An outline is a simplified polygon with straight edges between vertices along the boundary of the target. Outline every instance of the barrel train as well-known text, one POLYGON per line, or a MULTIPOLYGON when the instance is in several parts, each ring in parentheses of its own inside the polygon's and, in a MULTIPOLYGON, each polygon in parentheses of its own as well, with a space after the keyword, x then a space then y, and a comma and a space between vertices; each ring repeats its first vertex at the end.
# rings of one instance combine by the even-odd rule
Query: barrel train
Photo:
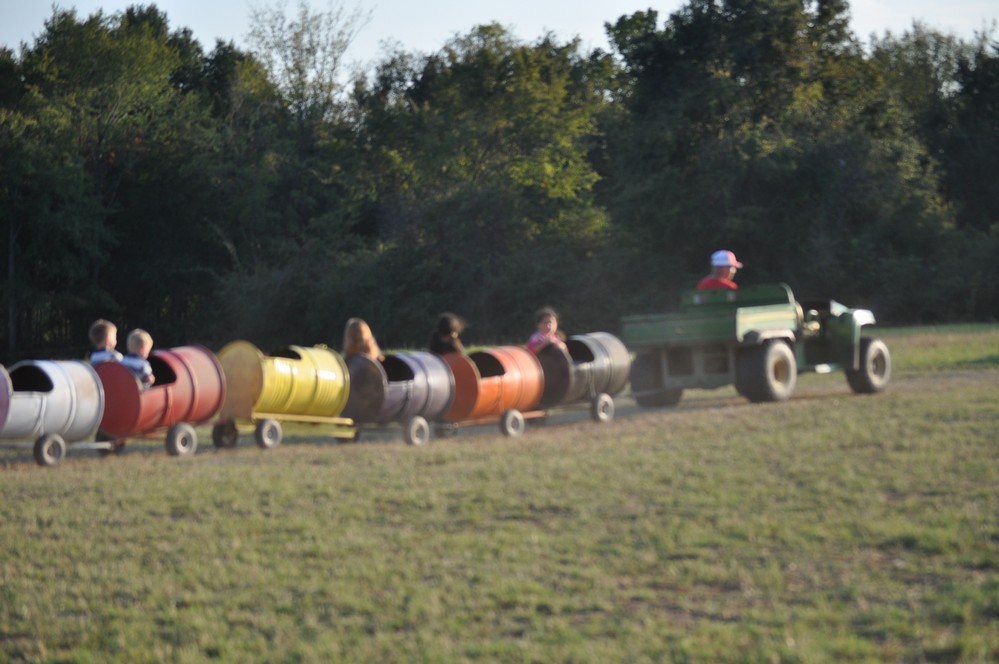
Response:
POLYGON ((589 401, 592 419, 603 423, 614 417, 614 397, 628 382, 638 406, 676 405, 685 389, 712 389, 729 385, 752 403, 790 399, 798 373, 844 371, 850 389, 860 394, 883 391, 891 377, 891 355, 882 340, 862 334, 875 322, 871 311, 849 308, 831 299, 798 301, 784 283, 735 290, 685 292, 678 312, 624 317, 619 338, 603 332, 572 336, 563 347, 549 346, 536 355, 519 346, 489 347, 470 353, 397 352, 378 360, 359 354, 345 358, 327 347, 289 346, 266 355, 246 340, 231 342, 215 354, 200 345, 153 351, 149 359, 155 378, 154 386, 144 390, 130 370, 119 363, 88 364, 78 361, 23 361, 0 373, 0 440, 34 440, 34 457, 40 465, 56 465, 65 456, 67 441, 80 448, 116 451, 124 439, 149 436, 165 430, 166 450, 172 455, 188 455, 197 449, 196 425, 212 423, 212 441, 220 449, 237 445, 241 426, 252 426, 258 446, 271 449, 282 441, 281 421, 332 425, 334 438, 356 438, 363 428, 401 425, 407 443, 426 444, 434 422, 439 435, 449 435, 462 425, 496 423, 507 436, 523 434, 526 420, 545 417, 551 409, 589 401))
POLYGON ((611 334, 598 332, 570 337, 564 349, 551 346, 536 355, 519 346, 490 347, 466 354, 451 353, 440 356, 420 351, 389 353, 380 361, 362 354, 345 358, 326 346, 288 346, 266 354, 247 341, 231 341, 216 354, 200 345, 154 350, 149 357, 156 382, 144 389, 129 368, 115 361, 93 365, 77 360, 25 360, 0 371, 0 439, 7 441, 33 440, 33 454, 38 465, 55 466, 66 456, 67 446, 110 453, 120 450, 125 440, 164 435, 166 451, 175 457, 193 454, 198 444, 196 426, 212 424, 212 443, 221 449, 237 445, 241 427, 252 427, 257 445, 267 450, 282 441, 282 422, 329 425, 335 438, 356 439, 363 428, 401 425, 404 441, 418 446, 430 440, 432 423, 443 436, 463 425, 494 423, 508 436, 522 435, 527 419, 544 417, 552 408, 588 402, 594 420, 608 422, 614 415, 614 397, 628 382, 631 358, 623 343, 611 334))

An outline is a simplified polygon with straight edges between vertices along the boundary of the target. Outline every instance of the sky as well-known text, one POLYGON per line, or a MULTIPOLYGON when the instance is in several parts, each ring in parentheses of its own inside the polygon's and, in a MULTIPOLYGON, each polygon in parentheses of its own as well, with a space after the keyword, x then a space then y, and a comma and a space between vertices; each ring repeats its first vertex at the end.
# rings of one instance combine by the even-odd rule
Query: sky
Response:
MULTIPOLYGON (((686 0, 495 0, 491 2, 465 0, 340 0, 347 9, 358 7, 371 17, 358 35, 346 57, 356 65, 367 69, 382 58, 386 42, 409 52, 431 53, 439 49, 452 37, 466 33, 476 25, 498 21, 520 39, 531 42, 551 31, 563 42, 578 36, 584 49, 608 47, 603 24, 634 12, 651 8, 659 12, 660 27, 670 13, 686 4, 686 0)), ((102 9, 105 15, 117 13, 130 6, 154 4, 166 13, 171 29, 190 28, 207 53, 219 38, 245 47, 252 7, 274 6, 276 0, 0 0, 0 44, 17 51, 23 41, 30 44, 43 32, 45 19, 51 17, 54 4, 63 9, 75 8, 80 20, 102 9)), ((999 1, 987 0, 851 0, 851 29, 865 42, 872 32, 881 37, 887 29, 898 36, 918 19, 930 27, 969 39, 999 19, 999 1)), ((328 0, 308 0, 315 12, 326 10, 328 0)), ((288 0, 289 15, 299 0, 288 0)))

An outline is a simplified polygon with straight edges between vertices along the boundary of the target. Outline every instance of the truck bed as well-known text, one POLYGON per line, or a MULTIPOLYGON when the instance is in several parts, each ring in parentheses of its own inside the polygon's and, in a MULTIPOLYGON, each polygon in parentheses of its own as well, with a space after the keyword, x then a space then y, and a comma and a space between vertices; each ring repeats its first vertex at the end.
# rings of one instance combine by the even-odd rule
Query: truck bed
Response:
POLYGON ((780 330, 795 331, 798 325, 798 308, 788 287, 781 284, 754 287, 738 291, 690 291, 684 294, 681 308, 678 312, 629 316, 622 318, 622 339, 627 345, 639 348, 663 345, 683 345, 713 343, 742 343, 747 333, 780 330))

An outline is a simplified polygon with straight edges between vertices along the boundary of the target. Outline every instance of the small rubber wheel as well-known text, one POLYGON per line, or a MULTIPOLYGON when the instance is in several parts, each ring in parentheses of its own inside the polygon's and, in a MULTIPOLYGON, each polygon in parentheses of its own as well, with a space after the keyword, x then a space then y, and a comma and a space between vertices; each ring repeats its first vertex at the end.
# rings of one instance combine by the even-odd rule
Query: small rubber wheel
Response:
POLYGON ((611 421, 615 414, 615 404, 613 398, 609 395, 605 393, 600 393, 593 399, 590 410, 592 419, 596 422, 601 423, 606 423, 611 421))
POLYGON ((182 422, 172 426, 168 431, 165 443, 166 449, 169 455, 174 456, 185 456, 192 455, 196 451, 198 442, 196 433, 194 427, 187 423, 182 422))
POLYGON ((499 425, 502 433, 507 436, 512 437, 516 437, 520 436, 524 433, 526 425, 523 415, 518 409, 509 409, 502 414, 499 425))
POLYGON ((66 454, 66 445, 62 437, 57 434, 46 434, 39 437, 34 444, 34 458, 37 464, 41 466, 53 467, 59 464, 66 454))
POLYGON ((212 440, 215 447, 220 448, 231 448, 237 446, 239 434, 235 424, 231 419, 226 421, 216 424, 212 427, 212 440))
POLYGON ((405 422, 403 436, 406 443, 412 445, 423 445, 430 441, 430 428, 426 419, 420 416, 414 416, 405 422))
POLYGON ((278 421, 271 419, 263 419, 257 423, 255 430, 255 439, 258 446, 263 449, 271 449, 278 446, 282 440, 282 428, 278 421))

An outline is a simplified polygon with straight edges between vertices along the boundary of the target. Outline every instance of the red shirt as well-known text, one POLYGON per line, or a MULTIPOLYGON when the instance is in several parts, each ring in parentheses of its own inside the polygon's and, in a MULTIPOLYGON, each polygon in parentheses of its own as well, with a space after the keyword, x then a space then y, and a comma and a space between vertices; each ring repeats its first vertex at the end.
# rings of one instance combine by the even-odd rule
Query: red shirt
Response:
POLYGON ((722 277, 707 276, 701 279, 696 288, 698 290, 720 289, 737 290, 738 286, 735 282, 729 279, 722 277))

